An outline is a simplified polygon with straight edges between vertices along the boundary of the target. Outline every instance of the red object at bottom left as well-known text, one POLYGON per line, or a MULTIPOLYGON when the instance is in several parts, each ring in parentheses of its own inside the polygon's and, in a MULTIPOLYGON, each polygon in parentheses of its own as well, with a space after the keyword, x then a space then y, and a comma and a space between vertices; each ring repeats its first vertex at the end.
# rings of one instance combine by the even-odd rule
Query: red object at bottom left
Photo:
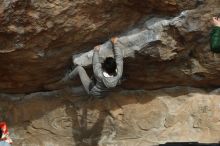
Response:
POLYGON ((7 126, 5 122, 0 122, 0 128, 2 131, 2 138, 1 136, 0 141, 4 141, 10 144, 12 144, 12 141, 9 135, 9 132, 7 126))

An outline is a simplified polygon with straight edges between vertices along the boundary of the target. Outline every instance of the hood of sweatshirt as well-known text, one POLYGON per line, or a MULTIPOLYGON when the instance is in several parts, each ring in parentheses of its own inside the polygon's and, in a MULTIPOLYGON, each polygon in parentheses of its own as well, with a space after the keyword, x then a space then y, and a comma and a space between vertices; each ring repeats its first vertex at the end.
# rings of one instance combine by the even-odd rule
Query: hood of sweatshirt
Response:
POLYGON ((114 88, 117 84, 119 80, 118 76, 112 76, 110 77, 103 77, 102 80, 104 84, 107 88, 114 88))

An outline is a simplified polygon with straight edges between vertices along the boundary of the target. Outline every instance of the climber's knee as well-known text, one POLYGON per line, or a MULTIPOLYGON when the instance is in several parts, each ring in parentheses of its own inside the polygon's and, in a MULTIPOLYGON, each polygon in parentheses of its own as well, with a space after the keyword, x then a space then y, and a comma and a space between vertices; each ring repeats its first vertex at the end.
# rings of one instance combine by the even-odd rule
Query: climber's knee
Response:
POLYGON ((82 70, 83 68, 83 67, 79 65, 76 67, 78 70, 82 70))
POLYGON ((78 65, 76 68, 78 72, 79 73, 85 71, 85 69, 81 66, 78 65))

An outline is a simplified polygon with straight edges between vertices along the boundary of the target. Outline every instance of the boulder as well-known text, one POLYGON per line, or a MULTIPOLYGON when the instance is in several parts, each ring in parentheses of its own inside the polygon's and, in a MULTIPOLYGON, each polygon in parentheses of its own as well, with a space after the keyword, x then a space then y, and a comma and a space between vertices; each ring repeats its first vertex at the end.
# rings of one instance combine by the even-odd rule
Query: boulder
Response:
MULTIPOLYGON (((134 29, 138 23, 155 15, 160 15, 162 18, 175 16, 180 12, 186 9, 193 9, 199 6, 198 0, 189 1, 173 0, 156 0, 139 0, 135 1, 129 0, 124 0, 120 1, 114 0, 94 0, 86 1, 78 0, 74 1, 70 0, 24 0, 3 0, 0 4, 0 63, 1 61, 0 70, 0 91, 11 93, 29 93, 44 90, 44 85, 55 82, 64 76, 72 63, 71 60, 72 55, 76 55, 92 49, 96 45, 101 44, 108 40, 111 36, 116 36, 131 29, 134 29)), ((215 1, 211 6, 211 2, 203 6, 206 7, 211 7, 209 12, 205 10, 208 14, 216 12, 211 12, 211 8, 218 7, 215 1)), ((198 17, 204 15, 198 11, 198 17)), ((138 78, 130 79, 132 82, 138 78)))

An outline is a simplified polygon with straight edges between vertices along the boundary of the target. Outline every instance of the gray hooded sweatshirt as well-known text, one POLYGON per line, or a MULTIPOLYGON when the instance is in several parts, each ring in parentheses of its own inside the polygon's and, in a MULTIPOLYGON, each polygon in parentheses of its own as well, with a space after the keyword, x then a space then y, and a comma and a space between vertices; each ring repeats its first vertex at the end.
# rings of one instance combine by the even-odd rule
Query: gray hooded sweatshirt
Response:
POLYGON ((123 69, 123 54, 121 48, 123 47, 121 43, 118 41, 114 44, 113 49, 114 47, 114 55, 117 67, 117 75, 109 77, 105 77, 103 74, 102 66, 99 59, 99 52, 94 50, 93 59, 93 70, 96 81, 96 83, 92 88, 90 91, 90 94, 97 97, 102 97, 106 95, 110 88, 114 88, 118 83, 119 82, 121 77, 122 77, 123 69))

